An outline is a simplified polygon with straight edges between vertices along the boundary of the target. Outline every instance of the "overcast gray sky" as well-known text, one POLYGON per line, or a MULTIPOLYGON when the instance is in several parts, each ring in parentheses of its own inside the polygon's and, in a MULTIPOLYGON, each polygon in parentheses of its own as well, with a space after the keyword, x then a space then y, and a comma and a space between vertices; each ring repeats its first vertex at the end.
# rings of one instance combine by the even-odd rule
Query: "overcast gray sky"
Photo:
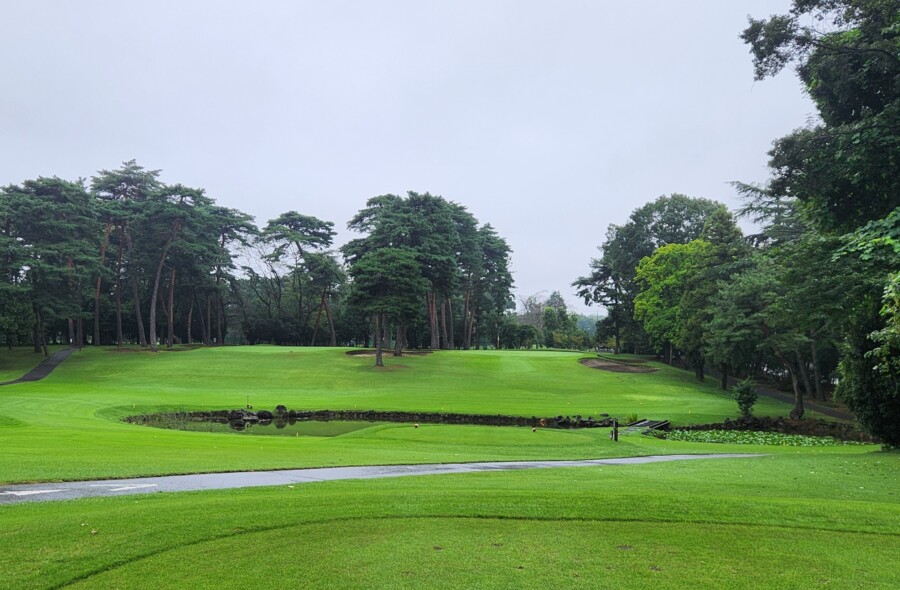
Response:
POLYGON ((482 223, 489 222, 510 242, 518 295, 558 290, 576 307, 570 283, 585 272, 610 223, 624 223, 632 210, 663 194, 677 192, 738 205, 729 181, 763 182, 767 177, 766 154, 773 140, 806 122, 815 111, 792 73, 754 83, 749 52, 739 38, 748 14, 758 17, 787 11, 789 0, 501 1, 187 1, 0 0, 0 185, 44 175, 75 179, 133 158, 147 168, 163 169, 162 180, 202 187, 221 204, 247 211, 261 224, 289 209, 335 222, 344 243, 346 222, 372 195, 429 191, 466 206, 482 223))

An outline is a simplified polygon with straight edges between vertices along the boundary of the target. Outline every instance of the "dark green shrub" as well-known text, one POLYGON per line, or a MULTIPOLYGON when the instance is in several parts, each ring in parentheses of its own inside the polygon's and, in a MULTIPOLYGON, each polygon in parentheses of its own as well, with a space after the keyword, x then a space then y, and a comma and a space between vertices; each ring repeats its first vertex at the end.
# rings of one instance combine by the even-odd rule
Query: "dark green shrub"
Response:
POLYGON ((756 402, 758 398, 757 389, 751 380, 747 379, 731 387, 732 396, 736 401, 742 416, 747 417, 751 416, 753 406, 756 402))

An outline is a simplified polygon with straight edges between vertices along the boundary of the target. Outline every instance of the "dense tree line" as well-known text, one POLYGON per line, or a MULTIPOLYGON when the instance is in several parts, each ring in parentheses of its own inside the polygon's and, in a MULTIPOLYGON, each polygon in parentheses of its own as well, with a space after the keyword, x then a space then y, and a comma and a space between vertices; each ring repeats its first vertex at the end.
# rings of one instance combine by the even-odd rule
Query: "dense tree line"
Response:
POLYGON ((1 246, 4 257, 3 280, 0 287, 0 335, 10 344, 29 341, 46 352, 47 339, 75 345, 136 342, 155 351, 160 341, 170 348, 177 341, 222 342, 227 319, 224 310, 225 282, 233 265, 230 246, 255 231, 248 215, 218 206, 201 189, 161 183, 158 170, 146 170, 131 160, 115 171, 101 170, 88 187, 84 181, 69 182, 58 178, 39 178, 0 189, 1 246))
POLYGON ((709 365, 720 371, 724 388, 729 374, 773 377, 785 381, 795 394, 794 418, 804 415, 803 396, 824 400, 835 392, 871 431, 890 444, 900 444, 900 183, 900 5, 879 0, 795 1, 789 14, 751 21, 742 36, 751 48, 757 79, 764 79, 792 64, 819 111, 820 120, 777 140, 770 154, 771 180, 763 186, 736 184, 746 203, 739 212, 763 228, 757 235, 743 237, 725 208, 714 203, 672 195, 638 209, 624 226, 611 226, 598 258, 591 261, 589 274, 573 283, 587 302, 604 305, 608 312, 598 327, 600 338, 614 340, 616 349, 662 352, 668 361, 680 355, 703 378, 709 365))
POLYGON ((375 317, 375 339, 378 352, 377 363, 381 362, 381 349, 387 341, 393 341, 393 354, 400 356, 407 346, 436 349, 469 348, 486 344, 499 347, 500 324, 511 304, 512 275, 509 269, 510 248, 489 223, 481 225, 465 207, 428 193, 409 192, 405 197, 388 194, 369 199, 366 205, 348 224, 348 228, 364 235, 347 243, 342 249, 352 280, 349 302, 375 317))
POLYGON ((593 320, 582 315, 569 311, 560 291, 554 291, 545 299, 541 293, 520 298, 520 313, 508 313, 501 327, 500 344, 502 348, 550 348, 583 350, 594 346, 593 332, 594 332, 593 320))
POLYGON ((265 343, 303 345, 363 344, 381 342, 391 328, 397 355, 406 346, 458 349, 497 344, 500 323, 511 302, 512 277, 509 268, 510 248, 489 224, 481 224, 462 206, 430 194, 375 197, 348 225, 365 235, 343 247, 344 259, 332 250, 335 224, 293 211, 285 212, 258 229, 248 214, 219 206, 202 189, 161 183, 158 170, 147 170, 131 160, 117 170, 102 170, 89 182, 42 178, 0 188, 0 250, 3 256, 3 279, 0 283, 0 336, 7 344, 28 343, 46 354, 48 343, 140 345, 155 351, 160 344, 170 348, 177 343, 265 343))

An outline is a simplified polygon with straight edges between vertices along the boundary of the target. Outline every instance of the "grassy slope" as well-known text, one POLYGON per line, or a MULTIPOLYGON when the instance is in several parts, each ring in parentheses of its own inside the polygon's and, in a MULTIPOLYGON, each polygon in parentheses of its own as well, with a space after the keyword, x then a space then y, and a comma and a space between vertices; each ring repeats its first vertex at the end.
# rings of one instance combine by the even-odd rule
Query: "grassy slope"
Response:
MULTIPOLYGON (((900 455, 862 446, 801 449, 676 443, 629 435, 616 446, 602 431, 562 431, 452 426, 377 426, 334 438, 286 439, 155 430, 116 422, 120 415, 154 407, 234 407, 243 405, 249 392, 254 406, 391 408, 521 414, 637 414, 683 422, 715 420, 734 413, 734 402, 711 387, 697 387, 686 374, 665 368, 652 375, 614 374, 580 367, 575 354, 447 353, 401 359, 384 372, 370 368, 371 359, 347 357, 338 351, 243 348, 158 354, 82 351, 44 382, 0 388, 0 480, 13 481, 308 465, 549 457, 566 458, 689 452, 762 451, 771 455, 755 459, 423 477, 0 506, 0 588, 51 588, 75 582, 75 587, 171 587, 242 587, 283 580, 309 587, 549 587, 575 584, 596 587, 807 588, 820 586, 890 588, 900 585, 895 559, 900 549, 900 455)), ((787 407, 766 401, 765 413, 787 412, 787 407)))
MULTIPOLYGON (((621 374, 586 368, 577 363, 579 355, 570 353, 446 352, 388 360, 387 369, 374 369, 371 358, 346 356, 341 350, 246 347, 193 350, 158 354, 87 349, 74 355, 44 381, 0 388, 0 482, 119 477, 154 474, 348 464, 463 461, 485 459, 578 458, 665 452, 674 447, 651 442, 613 446, 606 439, 607 431, 539 431, 505 428, 430 426, 416 431, 399 425, 379 426, 336 438, 280 438, 167 431, 119 423, 121 415, 168 408, 241 408, 248 400, 257 408, 271 408, 280 403, 296 409, 352 408, 548 415, 636 414, 682 422, 719 420, 736 414, 736 403, 711 385, 698 387, 686 373, 665 367, 653 374, 621 374)), ((787 413, 788 405, 766 399, 759 410, 763 413, 787 413)))
POLYGON ((377 587, 558 587, 576 584, 590 587, 795 588, 896 588, 900 582, 895 556, 900 552, 900 455, 831 448, 796 451, 756 459, 458 475, 326 483, 224 492, 186 493, 0 507, 1 587, 52 587, 81 579, 75 587, 142 588, 152 579, 157 588, 243 587, 280 580, 301 581, 304 587, 366 588, 377 587))
MULTIPOLYGON (((11 350, 5 349, 0 350, 0 382, 17 379, 34 367, 44 358, 42 354, 38 353, 34 353, 30 347, 16 347, 11 350)), ((61 346, 56 345, 48 347, 50 354, 64 348, 61 346)))

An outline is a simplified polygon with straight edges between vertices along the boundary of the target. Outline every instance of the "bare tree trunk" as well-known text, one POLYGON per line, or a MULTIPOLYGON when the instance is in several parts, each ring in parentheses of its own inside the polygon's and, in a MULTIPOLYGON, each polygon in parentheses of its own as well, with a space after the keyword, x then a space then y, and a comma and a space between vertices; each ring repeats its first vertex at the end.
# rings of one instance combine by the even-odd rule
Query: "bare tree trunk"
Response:
POLYGON ((797 364, 805 392, 809 395, 813 394, 811 383, 810 384, 809 372, 805 361, 801 355, 798 348, 795 353, 797 364))
POLYGON ((797 369, 791 364, 783 354, 776 352, 776 355, 790 375, 793 388, 795 405, 789 415, 790 419, 801 419, 804 413, 804 407, 803 398, 797 373, 797 369))
POLYGON ((403 320, 399 320, 397 324, 397 329, 394 349, 393 356, 398 357, 402 356, 403 349, 405 346, 405 328, 403 320))
POLYGON ((470 310, 471 278, 471 276, 465 292, 464 300, 463 317, 462 315, 463 323, 463 350, 469 350, 471 346, 471 326, 469 318, 470 310))
POLYGON ((323 289, 321 296, 320 304, 318 308, 310 343, 310 346, 315 346, 315 339, 320 323, 321 317, 325 303, 325 292, 323 289))
POLYGON ((166 345, 168 349, 173 348, 174 342, 174 291, 176 275, 176 269, 172 268, 170 273, 168 295, 168 310, 167 343, 166 345))
POLYGON ((383 318, 382 314, 375 314, 375 329, 376 351, 376 357, 375 366, 379 367, 383 367, 382 351, 384 343, 384 337, 382 328, 383 318))
POLYGON ((330 333, 330 346, 334 347, 337 345, 336 340, 336 333, 334 325, 332 313, 328 299, 326 295, 325 304, 325 311, 330 333))
MULTIPOLYGON (((67 284, 70 291, 74 293, 75 289, 73 284, 72 275, 74 265, 72 256, 67 256, 67 284)), ((72 347, 76 346, 74 322, 73 318, 69 318, 67 321, 68 333, 68 344, 72 347)))
POLYGON ((429 347, 433 350, 440 348, 440 338, 436 305, 436 295, 434 291, 430 291, 427 295, 430 332, 431 332, 430 343, 429 347))
POLYGON ((454 325, 454 321, 452 305, 452 299, 448 297, 446 301, 447 309, 447 318, 448 316, 447 325, 447 335, 448 339, 447 344, 448 349, 455 349, 454 325))
POLYGON ((727 363, 723 363, 721 366, 721 378, 720 387, 722 391, 727 391, 728 387, 729 371, 729 367, 727 363))
MULTIPOLYGON (((121 296, 121 267, 123 255, 123 241, 120 234, 120 238, 117 250, 117 254, 115 266, 115 279, 114 292, 115 304, 116 326, 116 345, 120 347, 123 343, 122 311, 121 296)), ((136 306, 140 304, 137 299, 135 301, 136 306)))
POLYGON ((212 345, 212 333, 211 302, 211 297, 207 295, 206 316, 207 334, 207 338, 206 345, 212 345))
POLYGON ((133 295, 136 319, 138 329, 139 341, 140 346, 144 347, 148 345, 142 318, 141 306, 137 281, 137 277, 132 277, 132 283, 133 295))
POLYGON ((799 386, 799 382, 796 373, 793 369, 789 368, 795 399, 795 405, 789 416, 793 419, 801 419, 804 413, 804 408, 803 397, 799 386))
POLYGON ((218 277, 217 279, 216 302, 216 312, 217 316, 216 321, 216 325, 217 343, 220 344, 223 342, 223 309, 221 293, 218 284, 218 277))
MULTIPOLYGON (((100 345, 100 296, 102 276, 98 274, 96 281, 94 302, 93 345, 97 346, 100 345)), ((105 226, 104 239, 102 243, 100 254, 100 267, 105 268, 105 260, 112 226, 112 222, 107 222, 105 226)))
POLYGON ((33 352, 38 353, 42 352, 41 345, 41 331, 42 327, 40 321, 39 310, 35 307, 33 307, 33 313, 34 317, 33 326, 33 352))
POLYGON ((695 358, 693 364, 694 364, 695 374, 696 379, 700 382, 705 382, 705 362, 704 357, 700 356, 697 358, 695 358))
POLYGON ((198 316, 200 321, 201 327, 201 343, 207 346, 209 342, 207 325, 204 318, 203 308, 201 303, 198 298, 198 316))
POLYGON ((822 379, 820 374, 817 353, 817 346, 815 338, 811 339, 811 353, 813 376, 815 391, 815 398, 820 401, 825 401, 825 395, 822 386, 822 379))
POLYGON ((192 320, 194 304, 194 297, 192 292, 190 298, 190 302, 189 309, 187 317, 186 336, 186 342, 188 345, 192 344, 192 320))
POLYGON ((448 335, 447 331, 446 310, 446 301, 442 301, 440 308, 440 318, 441 340, 441 349, 448 349, 448 335))
MULTIPOLYGON (((467 332, 466 338, 469 348, 471 348, 472 340, 475 335, 474 333, 475 319, 477 315, 478 311, 478 305, 476 301, 471 310, 470 315, 468 319, 467 332)), ((476 344, 477 347, 477 341, 476 344)))
POLYGON ((41 310, 35 307, 34 310, 35 321, 34 326, 34 353, 43 353, 43 357, 49 357, 49 353, 46 340, 44 333, 43 315, 41 310))
POLYGON ((149 313, 149 344, 152 352, 158 352, 157 333, 157 327, 156 323, 157 317, 157 306, 159 275, 162 269, 162 261, 160 261, 160 266, 157 275, 151 294, 150 308, 149 313))
POLYGON ((149 319, 150 335, 150 347, 152 352, 158 352, 157 337, 157 327, 156 323, 157 317, 157 300, 159 296, 159 285, 161 281, 161 277, 171 241, 178 228, 178 223, 176 222, 173 227, 173 233, 166 242, 161 253, 154 278, 150 301, 150 315, 149 319))

